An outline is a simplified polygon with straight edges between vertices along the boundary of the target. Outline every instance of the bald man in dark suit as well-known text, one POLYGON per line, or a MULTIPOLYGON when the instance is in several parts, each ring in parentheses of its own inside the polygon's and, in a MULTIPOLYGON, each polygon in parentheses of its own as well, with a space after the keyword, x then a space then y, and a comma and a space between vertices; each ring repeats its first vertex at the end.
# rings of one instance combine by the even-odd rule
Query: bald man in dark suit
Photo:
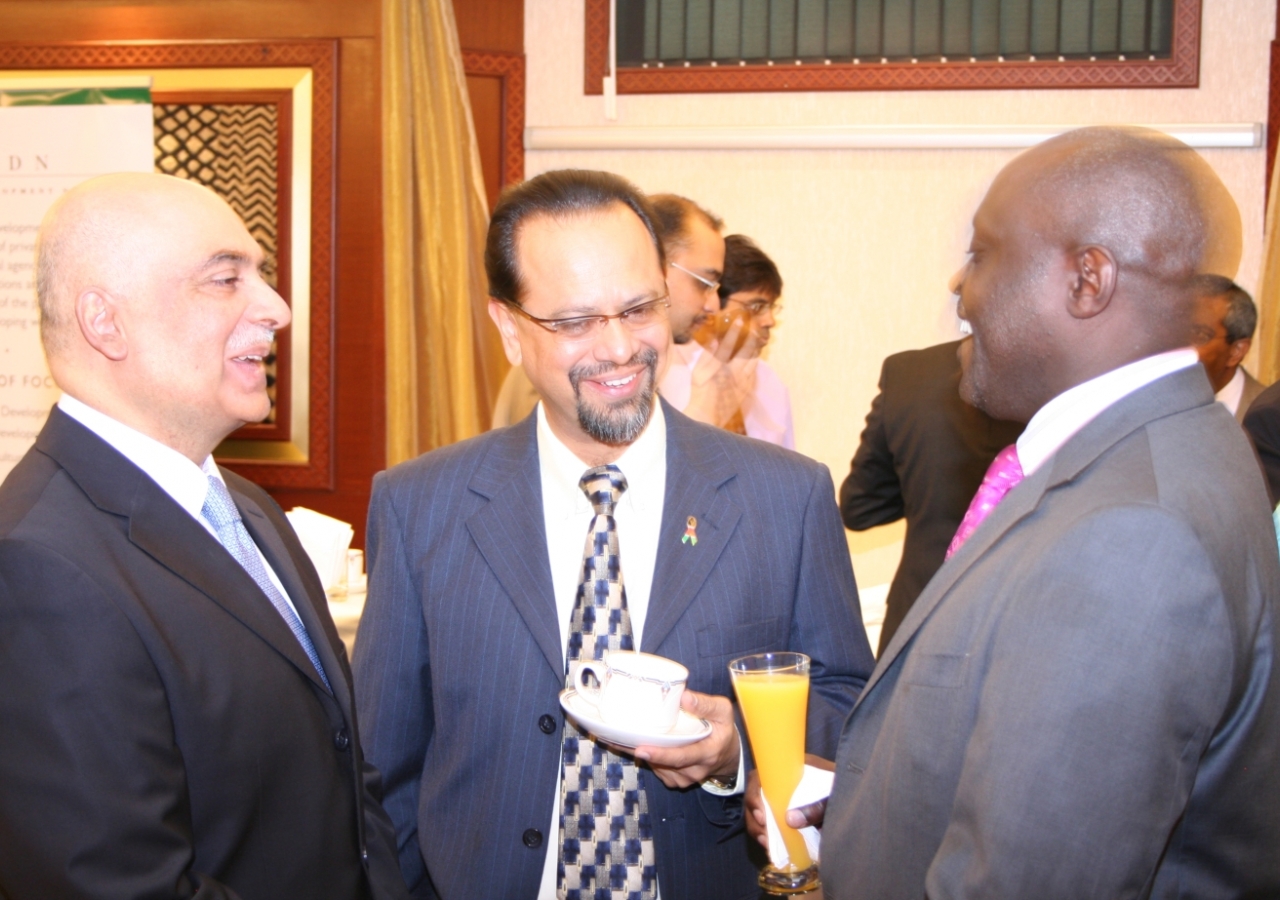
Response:
POLYGON ((210 190, 162 175, 116 175, 90 180, 60 197, 40 229, 37 258, 42 335, 52 374, 64 393, 33 446, 0 487, 0 897, 12 900, 160 898, 214 900, 396 900, 407 895, 395 861, 392 831, 358 738, 350 671, 316 573, 278 506, 259 487, 217 466, 210 454, 226 434, 270 410, 263 365, 274 331, 290 323, 289 308, 261 276, 262 251, 232 210, 210 190))

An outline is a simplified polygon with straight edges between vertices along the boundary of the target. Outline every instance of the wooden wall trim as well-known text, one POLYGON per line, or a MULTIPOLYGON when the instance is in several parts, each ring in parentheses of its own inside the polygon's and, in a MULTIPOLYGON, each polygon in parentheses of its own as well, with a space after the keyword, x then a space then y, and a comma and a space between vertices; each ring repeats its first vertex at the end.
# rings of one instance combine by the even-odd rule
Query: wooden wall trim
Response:
MULTIPOLYGON (((1198 87, 1201 13, 1201 0, 1176 0, 1174 17, 1171 60, 1086 61, 1072 60, 946 62, 922 61, 918 63, 841 61, 818 65, 706 65, 663 68, 619 68, 616 87, 619 94, 728 92, 1010 89, 1142 88, 1198 87)), ((601 95, 608 68, 609 0, 585 0, 584 94, 601 95)))
POLYGON ((501 155, 503 162, 502 185, 515 184, 524 180, 525 162, 524 130, 525 120, 525 55, 463 49, 462 53, 464 73, 470 75, 500 77, 501 85, 503 129, 501 155))

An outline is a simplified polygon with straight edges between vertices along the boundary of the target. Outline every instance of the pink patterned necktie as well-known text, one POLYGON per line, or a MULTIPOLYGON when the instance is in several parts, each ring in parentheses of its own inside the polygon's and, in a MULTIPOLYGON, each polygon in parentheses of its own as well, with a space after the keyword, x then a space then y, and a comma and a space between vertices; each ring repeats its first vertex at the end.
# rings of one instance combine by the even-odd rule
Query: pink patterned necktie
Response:
POLYGON ((1024 474, 1014 444, 1003 449, 995 458, 989 467, 946 552, 947 560, 968 540, 1009 491, 1023 480, 1024 474))

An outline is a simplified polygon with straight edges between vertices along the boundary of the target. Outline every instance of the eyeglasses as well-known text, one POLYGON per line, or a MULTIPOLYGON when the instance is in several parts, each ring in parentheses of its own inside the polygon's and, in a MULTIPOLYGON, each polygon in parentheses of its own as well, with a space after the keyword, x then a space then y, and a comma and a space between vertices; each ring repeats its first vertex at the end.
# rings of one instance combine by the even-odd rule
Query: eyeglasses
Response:
POLYGON ((710 280, 674 262, 670 262, 669 265, 685 273, 693 278, 703 285, 706 291, 718 291, 721 285, 720 282, 710 280))
POLYGON ((617 319, 630 331, 640 331, 666 320, 670 304, 665 296, 636 305, 617 314, 545 319, 531 315, 516 303, 506 301, 509 308, 530 321, 550 332, 563 342, 576 342, 594 338, 605 329, 609 321, 617 319))
POLYGON ((744 303, 740 301, 730 301, 746 311, 753 317, 758 317, 768 313, 779 315, 783 308, 780 299, 769 300, 759 299, 748 303, 744 303))

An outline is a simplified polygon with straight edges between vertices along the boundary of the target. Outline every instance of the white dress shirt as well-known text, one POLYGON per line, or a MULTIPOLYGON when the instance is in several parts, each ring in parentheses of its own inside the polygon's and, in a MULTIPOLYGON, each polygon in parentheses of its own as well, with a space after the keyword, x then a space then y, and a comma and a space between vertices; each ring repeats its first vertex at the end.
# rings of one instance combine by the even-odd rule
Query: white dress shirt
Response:
POLYGON ((1017 442, 1017 452, 1024 475, 1029 476, 1050 459, 1066 442, 1106 409, 1130 394, 1162 377, 1199 363, 1198 354, 1190 347, 1151 356, 1113 370, 1074 387, 1055 397, 1036 412, 1017 442))
POLYGON ((1224 405, 1233 416, 1237 413, 1243 395, 1245 384, 1245 373, 1243 367, 1238 366, 1233 376, 1225 386, 1215 394, 1215 399, 1224 405))
MULTIPOLYGON (((657 402, 647 427, 614 464, 621 470, 628 483, 614 510, 618 538, 620 563, 635 648, 640 649, 653 579, 665 493, 666 465, 666 423, 661 407, 657 402)), ((537 435, 544 521, 563 656, 567 651, 568 631, 581 576, 586 536, 595 511, 578 483, 590 466, 576 457, 552 432, 542 404, 537 405, 537 435)), ((545 864, 537 900, 556 900, 561 794, 561 784, 557 779, 545 864)))
MULTIPOLYGON (((754 384, 752 392, 743 403, 742 410, 745 429, 748 436, 795 450, 795 441, 789 391, 776 372, 762 359, 756 359, 754 369, 754 384)), ((684 411, 691 399, 693 369, 704 350, 698 343, 691 341, 682 345, 672 344, 669 353, 669 365, 660 383, 659 392, 675 408, 684 411)))
MULTIPOLYGON (((201 513, 209 487, 207 478, 211 476, 223 481, 222 476, 211 455, 199 466, 179 452, 64 393, 57 402, 60 410, 87 428, 139 468, 184 510, 206 529, 220 543, 216 529, 201 513)), ((258 548, 258 553, 271 581, 297 614, 297 608, 270 564, 258 548)))

